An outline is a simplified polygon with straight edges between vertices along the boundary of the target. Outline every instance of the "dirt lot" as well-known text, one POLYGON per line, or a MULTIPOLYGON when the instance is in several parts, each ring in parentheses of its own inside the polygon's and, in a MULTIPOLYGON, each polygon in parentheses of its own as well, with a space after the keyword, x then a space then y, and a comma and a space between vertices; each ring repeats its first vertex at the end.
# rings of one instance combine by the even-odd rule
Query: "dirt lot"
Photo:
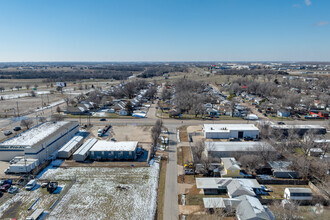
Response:
POLYGON ((136 141, 144 143, 151 143, 151 126, 135 126, 129 125, 127 126, 114 126, 102 137, 101 138, 97 137, 97 134, 98 129, 100 129, 104 127, 102 126, 96 126, 92 127, 90 131, 92 136, 96 137, 99 139, 105 140, 109 140, 114 137, 116 141, 136 141))

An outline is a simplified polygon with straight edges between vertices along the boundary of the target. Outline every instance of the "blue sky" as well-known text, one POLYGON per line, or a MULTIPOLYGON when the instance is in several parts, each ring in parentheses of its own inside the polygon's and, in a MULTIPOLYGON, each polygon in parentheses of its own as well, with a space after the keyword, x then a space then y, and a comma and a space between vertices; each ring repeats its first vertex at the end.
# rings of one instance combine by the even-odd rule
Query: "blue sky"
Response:
POLYGON ((330 0, 325 0, 149 0, 15 0, 0 0, 0 62, 15 61, 330 61, 330 0))

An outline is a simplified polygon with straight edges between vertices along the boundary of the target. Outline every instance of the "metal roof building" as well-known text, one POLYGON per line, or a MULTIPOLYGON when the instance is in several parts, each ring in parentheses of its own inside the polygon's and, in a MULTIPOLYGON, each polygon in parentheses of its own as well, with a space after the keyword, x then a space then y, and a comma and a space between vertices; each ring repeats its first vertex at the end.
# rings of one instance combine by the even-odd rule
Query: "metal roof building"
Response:
POLYGON ((120 142, 106 141, 99 141, 89 150, 90 154, 89 152, 90 159, 97 160, 135 160, 136 158, 136 152, 138 144, 138 142, 136 141, 124 141, 120 142))
POLYGON ((259 134, 259 129, 253 124, 204 124, 203 129, 205 138, 210 139, 218 139, 239 138, 250 137, 253 138, 258 138, 259 134))
POLYGON ((73 155, 73 159, 76 161, 81 162, 85 161, 89 154, 89 151, 94 145, 98 140, 95 138, 90 138, 92 139, 88 139, 73 155))
POLYGON ((256 152, 260 152, 261 150, 268 151, 272 151, 276 152, 274 148, 269 144, 265 142, 236 142, 232 141, 234 142, 205 142, 205 154, 206 156, 219 157, 234 157, 238 155, 236 154, 245 154, 249 153, 252 154, 256 152))
POLYGON ((83 142, 83 136, 79 135, 77 135, 75 136, 61 148, 59 149, 57 157, 60 158, 64 159, 68 159, 81 145, 83 142))
POLYGON ((9 161, 17 156, 24 156, 28 158, 38 159, 41 163, 45 160, 54 152, 65 143, 70 139, 79 131, 79 127, 78 122, 72 121, 59 121, 57 122, 46 122, 36 126, 9 139, 1 143, 0 144, 0 160, 9 161))

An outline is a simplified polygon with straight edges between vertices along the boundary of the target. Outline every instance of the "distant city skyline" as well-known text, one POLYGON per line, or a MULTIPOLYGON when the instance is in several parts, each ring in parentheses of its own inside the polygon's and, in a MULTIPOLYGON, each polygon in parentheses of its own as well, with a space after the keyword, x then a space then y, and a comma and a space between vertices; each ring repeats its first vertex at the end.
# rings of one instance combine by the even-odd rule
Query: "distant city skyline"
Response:
POLYGON ((8 1, 0 0, 0 6, 3 10, 0 14, 0 62, 142 62, 149 61, 153 62, 208 61, 224 62, 229 61, 245 61, 249 62, 266 61, 298 61, 330 61, 330 12, 330 1, 324 0, 271 0, 267 1, 253 0, 206 0, 202 1, 188 0, 168 0, 164 1, 156 0, 123 0, 119 1, 105 0, 51 0, 47 1, 39 0, 14 0, 8 1))

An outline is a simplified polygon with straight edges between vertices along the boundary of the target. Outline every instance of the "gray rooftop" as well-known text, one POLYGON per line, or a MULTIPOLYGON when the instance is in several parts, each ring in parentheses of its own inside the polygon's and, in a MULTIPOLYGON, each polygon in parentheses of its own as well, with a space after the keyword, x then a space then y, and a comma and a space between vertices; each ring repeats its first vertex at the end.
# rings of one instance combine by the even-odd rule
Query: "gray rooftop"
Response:
POLYGON ((292 162, 290 161, 271 161, 273 162, 268 162, 268 163, 274 171, 283 171, 281 172, 289 171, 293 171, 287 168, 292 165, 292 162))
POLYGON ((231 152, 236 151, 242 151, 257 150, 262 148, 271 151, 275 151, 275 149, 269 144, 265 142, 252 142, 248 141, 250 142, 205 142, 205 144, 207 151, 223 151, 221 152, 227 151, 231 152))
POLYGON ((236 215, 240 218, 238 219, 251 219, 266 220, 270 220, 270 218, 263 206, 257 198, 251 196, 245 195, 243 195, 236 198, 237 199, 241 200, 241 201, 238 206, 236 211, 236 215))
POLYGON ((309 188, 285 188, 287 189, 292 193, 312 193, 311 189, 309 188))

